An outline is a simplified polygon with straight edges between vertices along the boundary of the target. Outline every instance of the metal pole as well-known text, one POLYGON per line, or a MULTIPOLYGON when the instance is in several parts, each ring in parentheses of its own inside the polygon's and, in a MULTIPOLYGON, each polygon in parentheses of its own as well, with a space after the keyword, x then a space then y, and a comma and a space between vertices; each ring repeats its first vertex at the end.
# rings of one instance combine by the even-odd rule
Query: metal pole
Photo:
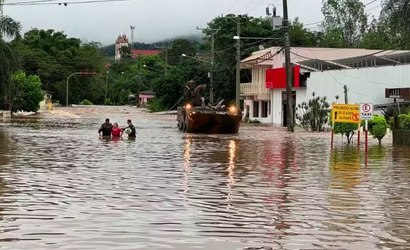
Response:
POLYGON ((69 87, 68 82, 69 84, 69 78, 72 76, 83 73, 81 72, 75 72, 73 73, 67 77, 66 84, 66 107, 68 107, 68 97, 69 87))
POLYGON ((210 78, 210 102, 212 106, 214 102, 214 101, 213 90, 214 92, 213 85, 213 79, 214 61, 214 40, 215 36, 214 31, 212 31, 211 38, 211 61, 210 78))
POLYGON ((109 71, 107 71, 106 74, 106 81, 105 92, 105 96, 104 103, 107 99, 107 95, 108 87, 108 77, 109 71))
POLYGON ((237 44, 237 50, 236 61, 237 59, 236 66, 236 100, 235 104, 238 111, 239 111, 240 107, 240 17, 238 14, 237 19, 237 37, 238 35, 237 44))
POLYGON ((345 84, 343 88, 344 88, 345 103, 346 104, 348 104, 348 98, 347 87, 345 84))
POLYGON ((165 62, 164 71, 165 77, 167 75, 167 71, 168 57, 168 51, 166 47, 165 52, 165 62))
POLYGON ((292 81, 292 69, 290 59, 290 47, 289 28, 288 11, 288 7, 287 0, 283 0, 283 16, 284 14, 283 24, 285 32, 284 39, 285 62, 286 70, 286 88, 287 110, 287 130, 290 132, 294 132, 294 119, 293 104, 292 81))

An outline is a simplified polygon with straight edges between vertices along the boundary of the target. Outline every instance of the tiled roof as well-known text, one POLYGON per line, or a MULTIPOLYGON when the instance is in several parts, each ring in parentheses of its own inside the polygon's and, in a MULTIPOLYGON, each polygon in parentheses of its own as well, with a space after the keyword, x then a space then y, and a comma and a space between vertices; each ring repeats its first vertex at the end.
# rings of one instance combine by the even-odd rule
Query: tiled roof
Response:
POLYGON ((132 57, 135 58, 141 55, 157 55, 162 51, 158 50, 140 50, 134 49, 130 52, 132 53, 132 57))
MULTIPOLYGON (((292 63, 302 65, 300 66, 308 70, 321 70, 347 68, 364 67, 372 66, 393 65, 405 63, 410 63, 410 51, 406 50, 374 50, 350 48, 333 48, 301 47, 291 47, 290 54, 292 63)), ((283 66, 285 62, 284 50, 280 47, 272 47, 270 48, 254 52, 249 57, 242 60, 241 67, 243 68, 247 68, 268 66, 274 68, 284 67, 283 66)))

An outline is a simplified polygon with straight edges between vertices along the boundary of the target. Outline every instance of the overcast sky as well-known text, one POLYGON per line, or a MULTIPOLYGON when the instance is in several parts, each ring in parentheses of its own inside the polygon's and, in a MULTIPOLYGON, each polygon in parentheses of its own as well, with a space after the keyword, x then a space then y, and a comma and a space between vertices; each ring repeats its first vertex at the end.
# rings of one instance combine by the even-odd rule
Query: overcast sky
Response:
MULTIPOLYGON (((277 15, 282 16, 282 0, 132 0, 121 2, 109 2, 85 4, 74 4, 66 6, 56 4, 52 5, 39 5, 35 6, 27 5, 6 5, 9 3, 35 1, 40 0, 5 0, 4 13, 21 22, 24 33, 32 28, 47 29, 52 29, 65 32, 68 36, 77 37, 85 41, 96 41, 105 45, 114 43, 117 36, 124 33, 130 38, 130 25, 135 25, 134 40, 140 42, 153 42, 182 35, 201 34, 196 30, 196 26, 205 27, 208 22, 219 15, 232 13, 237 14, 247 14, 257 17, 265 16, 265 9, 268 4, 272 3, 277 6, 277 15)), ((299 17, 305 24, 317 22, 323 19, 321 12, 321 0, 288 0, 289 6, 289 18, 299 17)), ((377 15, 380 10, 380 1, 363 0, 364 4, 371 3, 365 7, 372 15, 377 15)), ((80 1, 82 0, 42 0, 56 3, 61 2, 80 1)), ((309 28, 315 29, 315 25, 310 25, 309 28)))

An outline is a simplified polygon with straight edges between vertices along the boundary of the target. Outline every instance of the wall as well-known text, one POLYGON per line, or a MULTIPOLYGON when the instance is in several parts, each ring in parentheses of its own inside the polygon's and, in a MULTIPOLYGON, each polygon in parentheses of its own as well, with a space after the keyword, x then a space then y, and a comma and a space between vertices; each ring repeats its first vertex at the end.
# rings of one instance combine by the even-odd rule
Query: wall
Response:
MULTIPOLYGON (((307 89, 301 88, 297 90, 296 101, 296 105, 306 102, 312 98, 312 93, 315 92, 316 96, 327 97, 329 104, 336 101, 335 96, 339 95, 338 103, 344 103, 344 92, 343 85, 347 85, 348 91, 348 99, 349 103, 366 103, 381 104, 392 103, 394 99, 385 98, 385 88, 406 87, 410 87, 410 64, 405 65, 353 69, 334 70, 319 72, 312 72, 307 81, 307 89)), ((281 92, 286 89, 281 90, 274 90, 272 106, 273 114, 273 124, 282 124, 281 92)))
POLYGON ((393 144, 395 145, 410 146, 410 130, 393 130, 393 144))
POLYGON ((348 89, 348 99, 349 103, 360 103, 369 102, 375 104, 382 104, 394 102, 392 99, 385 98, 385 88, 406 87, 410 87, 410 65, 402 65, 398 66, 388 66, 369 68, 335 70, 320 72, 312 72, 307 82, 307 91, 309 99, 312 92, 314 92, 319 96, 326 96, 330 102, 335 101, 335 96, 339 95, 339 102, 344 104, 344 98, 343 85, 347 85, 348 89))

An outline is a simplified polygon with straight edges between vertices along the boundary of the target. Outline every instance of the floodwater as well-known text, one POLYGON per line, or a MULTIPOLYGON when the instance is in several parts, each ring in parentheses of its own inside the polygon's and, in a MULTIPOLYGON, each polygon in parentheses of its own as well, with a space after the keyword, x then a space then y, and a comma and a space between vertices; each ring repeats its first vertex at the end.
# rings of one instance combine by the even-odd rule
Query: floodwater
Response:
POLYGON ((0 249, 249 249, 410 249, 410 149, 391 146, 391 137, 384 138, 384 145, 380 147, 372 139, 366 166, 362 148, 360 153, 353 147, 344 147, 340 138, 336 137, 334 153, 330 151, 330 134, 298 132, 290 135, 283 129, 264 125, 242 125, 238 135, 197 135, 180 133, 176 126, 175 116, 145 113, 132 107, 98 107, 60 109, 34 117, 0 124, 0 249), (99 140, 97 129, 107 116, 124 127, 127 118, 132 118, 137 129, 137 140, 99 140))

